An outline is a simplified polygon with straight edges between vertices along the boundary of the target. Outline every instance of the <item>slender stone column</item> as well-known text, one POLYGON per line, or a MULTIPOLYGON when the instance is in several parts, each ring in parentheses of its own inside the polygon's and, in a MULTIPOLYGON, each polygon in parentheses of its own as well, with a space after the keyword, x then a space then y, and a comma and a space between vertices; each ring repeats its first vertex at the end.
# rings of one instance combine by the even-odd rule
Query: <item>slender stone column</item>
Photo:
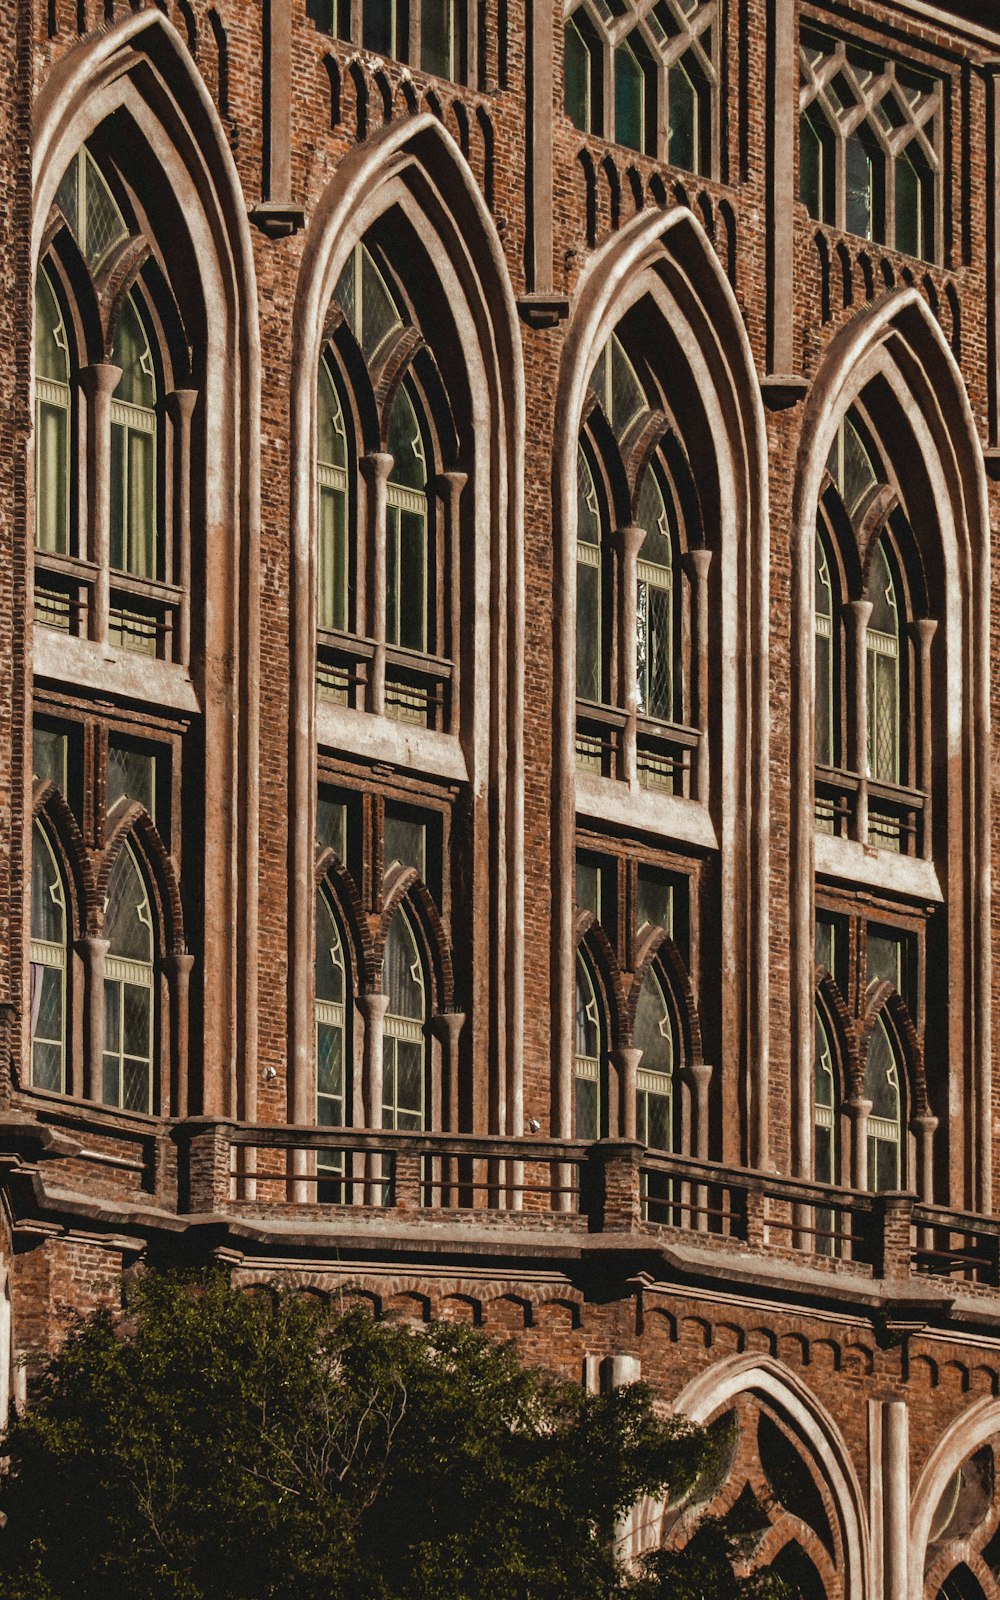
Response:
POLYGON ((859 781, 855 820, 855 836, 862 843, 868 842, 868 717, 867 694, 867 627, 873 604, 865 599, 848 603, 845 609, 848 623, 848 645, 850 668, 850 680, 853 685, 848 728, 848 769, 858 775, 859 781))
POLYGON ((694 549, 684 556, 683 563, 690 577, 693 592, 691 658, 694 683, 691 699, 691 716, 702 737, 696 758, 695 797, 703 804, 707 804, 709 797, 710 769, 708 734, 709 713, 708 602, 708 575, 713 553, 706 549, 694 549))
POLYGON ((89 637, 99 643, 107 644, 110 603, 111 454, 111 398, 122 376, 122 369, 109 362, 102 362, 83 369, 80 374, 81 386, 87 400, 87 474, 89 537, 89 556, 97 568, 89 622, 89 637))
POLYGON ((637 648, 637 569, 638 553, 645 539, 645 530, 632 524, 618 531, 613 542, 618 564, 620 629, 618 659, 619 681, 619 698, 627 717, 624 739, 623 777, 631 786, 637 783, 637 727, 638 705, 637 648))
MULTIPOLYGON (((438 1126, 444 1131, 455 1133, 459 1130, 460 1115, 459 1094, 459 1050, 461 1034, 466 1018, 463 1012, 439 1012, 431 1019, 430 1026, 432 1032, 440 1042, 441 1056, 441 1090, 438 1126)), ((452 1157, 440 1157, 440 1171, 435 1175, 440 1183, 439 1204, 451 1205, 452 1188, 455 1178, 455 1163, 452 1157)), ((520 1202, 520 1193, 515 1200, 520 1202)))
POLYGON ((384 712, 385 692, 386 599, 386 527, 387 485, 394 458, 386 452, 376 452, 361 458, 359 464, 367 485, 367 511, 368 627, 370 635, 375 642, 375 650, 368 687, 368 710, 380 714, 384 712))
POLYGON ((932 789, 933 785, 931 645, 937 629, 937 619, 923 618, 911 623, 911 633, 917 648, 919 693, 918 768, 916 775, 916 786, 924 792, 924 804, 920 837, 921 845, 920 853, 924 859, 931 860, 933 853, 932 789))
POLYGON ((868 1189, 867 1135, 868 1121, 872 1108, 872 1102, 865 1099, 852 1097, 845 1102, 844 1109, 851 1121, 852 1133, 851 1166, 850 1182, 852 1187, 859 1190, 868 1189))
POLYGON ((84 966, 84 1031, 85 1045, 83 1093, 85 1098, 96 1101, 103 1100, 104 1000, 105 958, 109 948, 109 940, 87 936, 79 940, 76 947, 84 966))
MULTIPOLYGON (((187 1117, 189 1108, 189 1010, 190 976, 194 963, 194 956, 186 951, 168 955, 163 966, 169 980, 173 1015, 172 1039, 173 1045, 173 1073, 176 1086, 173 1114, 179 1118, 187 1117)), ((161 1115, 170 1115, 170 1107, 161 1104, 161 1115)))
POLYGON ((190 664, 191 578, 191 420, 198 393, 194 390, 176 390, 167 397, 167 404, 175 429, 176 469, 176 501, 174 511, 174 534, 176 542, 176 565, 177 581, 181 591, 174 659, 185 667, 190 664))
POLYGON ((933 1203, 934 1194, 933 1161, 934 1135, 938 1126, 939 1119, 932 1114, 926 1113, 912 1118, 912 1129, 915 1137, 917 1152, 916 1188, 920 1199, 927 1204, 933 1203))
MULTIPOLYGON (((445 571, 448 575, 445 590, 448 608, 445 629, 446 648, 451 660, 452 672, 448 699, 449 707, 446 731, 456 735, 460 729, 461 619, 461 540, 460 500, 468 475, 459 471, 449 471, 441 474, 439 479, 445 519, 445 571)), ((445 654, 439 643, 439 654, 445 654)))
POLYGON ((388 995, 381 993, 368 993, 358 997, 358 1006, 365 1020, 363 1079, 363 1115, 365 1129, 377 1131, 382 1127, 384 1020, 388 1004, 388 995))
POLYGON ((609 1053, 609 1059, 616 1072, 619 1086, 618 1123, 617 1129, 611 1136, 634 1142, 637 1137, 637 1070, 643 1054, 642 1050, 632 1047, 616 1049, 609 1053))

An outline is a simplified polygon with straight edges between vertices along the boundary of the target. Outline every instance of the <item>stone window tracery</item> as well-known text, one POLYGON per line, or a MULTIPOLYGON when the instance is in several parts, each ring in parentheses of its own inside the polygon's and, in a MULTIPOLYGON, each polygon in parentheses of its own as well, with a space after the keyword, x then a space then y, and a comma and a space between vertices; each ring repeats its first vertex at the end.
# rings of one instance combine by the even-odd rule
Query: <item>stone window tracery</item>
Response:
POLYGON ((716 55, 719 27, 718 0, 586 0, 567 10, 564 27, 564 106, 569 119, 581 130, 657 158, 675 167, 705 176, 716 176, 718 72, 716 55))
POLYGON ((855 46, 806 30, 799 45, 801 70, 799 139, 800 197, 812 218, 923 260, 935 261, 941 258, 940 222, 942 183, 941 139, 943 131, 942 87, 939 81, 855 46))

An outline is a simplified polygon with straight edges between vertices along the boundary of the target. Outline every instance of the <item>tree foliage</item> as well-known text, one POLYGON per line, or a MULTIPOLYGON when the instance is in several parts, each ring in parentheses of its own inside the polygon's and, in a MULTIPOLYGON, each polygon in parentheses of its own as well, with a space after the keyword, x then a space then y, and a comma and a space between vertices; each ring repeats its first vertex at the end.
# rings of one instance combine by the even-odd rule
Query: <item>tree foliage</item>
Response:
POLYGON ((125 1317, 98 1314, 76 1326, 4 1443, 9 1456, 0 1487, 0 1560, 6 1600, 106 1600, 108 1594, 166 1600, 509 1600, 725 1600, 764 1592, 734 1580, 726 1536, 708 1540, 699 1569, 663 1556, 637 1576, 620 1561, 616 1532, 630 1507, 644 1494, 683 1495, 711 1465, 718 1444, 707 1431, 657 1417, 641 1384, 600 1397, 522 1365, 514 1350, 475 1331, 441 1324, 415 1334, 354 1311, 340 1316, 301 1296, 236 1293, 220 1274, 196 1280, 150 1274, 129 1285, 125 1317))

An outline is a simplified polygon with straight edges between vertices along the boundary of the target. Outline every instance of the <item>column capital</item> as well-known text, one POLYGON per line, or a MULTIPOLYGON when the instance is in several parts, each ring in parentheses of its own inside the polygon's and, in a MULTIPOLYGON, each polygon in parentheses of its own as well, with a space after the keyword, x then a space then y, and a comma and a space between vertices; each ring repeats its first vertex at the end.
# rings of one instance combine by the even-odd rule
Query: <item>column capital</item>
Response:
POLYGON ((358 458, 359 469, 368 483, 375 484, 387 481, 395 459, 389 452, 378 451, 369 453, 358 458))
POLYGON ((938 628, 938 622, 936 618, 927 617, 915 619, 909 624, 911 636, 922 650, 927 650, 938 628))
POLYGON ((457 1043, 466 1020, 466 1013, 457 1011, 442 1011, 435 1014, 430 1020, 430 1029, 442 1042, 454 1047, 457 1043))
POLYGON ((195 389, 175 389, 166 395, 165 402, 167 409, 173 420, 180 421, 189 421, 199 396, 199 391, 195 389))
POLYGON ((92 397, 109 396, 114 392, 123 375, 123 369, 111 362, 100 362, 81 368, 79 372, 80 382, 85 394, 92 397))
POLYGON ((380 1021, 385 1017, 389 1001, 389 995, 379 992, 367 992, 357 996, 356 1002, 367 1022, 380 1021))
POLYGON ((713 557, 713 551, 704 547, 687 550, 681 558, 681 564, 684 570, 697 582, 705 582, 713 557))
POLYGON ((646 530, 640 526, 633 524, 615 530, 612 536, 612 543, 620 549, 621 553, 626 559, 630 557, 637 558, 640 549, 646 538, 646 530))

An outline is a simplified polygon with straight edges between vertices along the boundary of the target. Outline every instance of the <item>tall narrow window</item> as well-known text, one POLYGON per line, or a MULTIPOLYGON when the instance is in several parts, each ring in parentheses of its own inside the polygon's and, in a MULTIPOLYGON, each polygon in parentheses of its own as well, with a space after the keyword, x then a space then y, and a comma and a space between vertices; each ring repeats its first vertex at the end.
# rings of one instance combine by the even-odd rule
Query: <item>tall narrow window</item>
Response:
POLYGON ((421 0, 420 24, 421 28, 421 66, 423 71, 457 82, 464 81, 465 33, 465 0, 421 0))
POLYGON ((119 207, 102 172, 86 147, 81 147, 70 163, 59 185, 56 202, 67 222, 92 273, 96 273, 113 248, 128 236, 128 229, 119 207))
POLYGON ((343 948, 338 928, 325 896, 321 892, 316 899, 316 962, 315 985, 316 1031, 317 1121, 320 1126, 342 1127, 345 1123, 345 968, 343 948))
POLYGON ((319 380, 317 446, 318 540, 318 615, 320 628, 344 631, 348 626, 348 460, 347 437, 340 400, 325 362, 321 362, 319 380))
POLYGON ((898 1063, 884 1021, 879 1016, 870 1036, 865 1076, 865 1096, 871 1103, 872 1109, 868 1121, 868 1182, 871 1189, 880 1191, 900 1188, 903 1180, 901 1095, 898 1063))
POLYGON ((104 1099, 107 1104, 138 1112, 151 1112, 153 1103, 154 963, 153 927, 148 894, 131 848, 127 844, 119 853, 110 878, 105 915, 105 936, 108 941, 105 969, 104 1099))
POLYGON ((672 721, 674 704, 672 540, 666 505, 653 468, 648 468, 645 475, 638 505, 638 523, 646 531, 637 566, 637 666, 639 709, 644 715, 664 721, 672 721))
POLYGON ((885 167, 884 158, 872 134, 863 128, 847 137, 845 151, 846 173, 846 230, 874 242, 883 242, 885 235, 885 167))
POLYGON ((363 15, 362 38, 364 49, 400 60, 406 59, 408 42, 408 8, 404 0, 363 0, 363 15))
POLYGON ((36 411, 35 478, 36 482, 35 541, 38 549, 59 554, 69 554, 70 512, 69 508, 71 399, 69 350, 65 327, 54 290, 44 270, 40 270, 36 278, 35 297, 35 389, 36 411))
POLYGON ((634 1037, 635 1046, 643 1052, 637 1071, 637 1138, 651 1148, 666 1151, 673 1149, 673 1093, 674 1043, 670 1017, 661 985, 654 974, 645 979, 637 1004, 634 1037))
POLYGON ((874 552, 866 593, 872 604, 867 633, 868 677, 868 762, 871 776, 877 780, 898 785, 901 771, 900 617, 895 584, 883 541, 879 540, 874 552))
MULTIPOLYGON (((711 151, 711 87, 693 51, 673 64, 668 71, 669 122, 668 127, 668 159, 670 164, 690 172, 707 175, 710 169, 711 151)), ((710 49, 710 43, 707 37, 702 42, 710 49)))
POLYGON ((934 252, 934 175, 929 163, 918 143, 914 140, 895 161, 895 243, 897 249, 920 259, 932 259, 934 252))
POLYGON ((656 131, 656 77, 648 47, 636 30, 615 49, 615 138, 618 143, 640 152, 655 153, 656 131))
POLYGON ((113 362, 123 370, 111 407, 111 567, 141 578, 157 578, 156 438, 157 432, 157 397, 154 367, 149 342, 134 300, 130 294, 123 303, 113 351, 113 362))
POLYGON ((576 972, 575 1063, 575 1135, 578 1139, 591 1140, 601 1137, 604 1120, 602 1110, 599 1012, 592 979, 583 956, 578 954, 576 972))
POLYGON ((400 388, 393 405, 388 428, 388 448, 393 460, 387 491, 386 566, 386 642, 424 653, 429 647, 428 606, 428 536, 427 459, 424 439, 412 398, 405 385, 400 388))
POLYGON ((799 148, 800 170, 800 198, 811 216, 822 223, 834 224, 836 217, 836 142, 833 130, 817 108, 811 108, 800 116, 800 143, 799 148))
POLYGON ((603 132, 602 55, 595 27, 585 9, 581 7, 566 21, 564 63, 565 111, 576 127, 582 131, 599 135, 603 132))
POLYGON ((578 697, 597 702, 603 698, 601 574, 601 516, 594 478, 584 450, 578 446, 577 553, 577 691, 578 697))
POLYGON ((832 1184, 837 1181, 835 1141, 835 1080, 833 1054, 827 1028, 818 1011, 815 1017, 814 1101, 814 1176, 817 1181, 832 1184))
POLYGON ((34 1088, 64 1092, 66 1087, 67 955, 66 907, 62 881, 52 848, 42 828, 36 822, 32 835, 31 922, 31 1081, 34 1088))
POLYGON ((388 1004, 384 1026, 383 1067, 383 1126, 387 1128, 417 1130, 424 1128, 426 1118, 425 1071, 427 999, 423 969, 412 928, 405 912, 400 909, 391 920, 387 934, 384 964, 388 1004))
POLYGON ((817 533, 815 544, 815 729, 816 760, 820 765, 832 766, 835 758, 835 710, 833 641, 834 627, 833 590, 828 561, 822 540, 817 533))

